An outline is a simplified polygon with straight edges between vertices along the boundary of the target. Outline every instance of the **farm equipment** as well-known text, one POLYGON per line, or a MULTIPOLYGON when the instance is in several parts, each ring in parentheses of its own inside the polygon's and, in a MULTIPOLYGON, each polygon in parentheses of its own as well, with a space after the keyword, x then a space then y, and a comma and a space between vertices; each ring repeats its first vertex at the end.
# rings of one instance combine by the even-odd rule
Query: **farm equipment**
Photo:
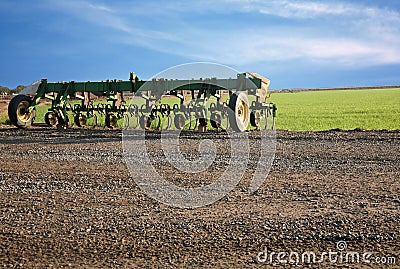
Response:
POLYGON ((238 73, 236 78, 214 78, 181 80, 173 79, 154 79, 147 81, 139 80, 135 73, 130 73, 129 81, 115 80, 109 80, 98 82, 61 82, 51 83, 44 79, 29 86, 27 90, 31 94, 21 94, 14 97, 10 102, 8 109, 8 113, 11 123, 20 128, 25 128, 32 125, 36 116, 36 109, 40 101, 44 99, 51 100, 51 105, 44 116, 44 121, 47 125, 65 129, 70 125, 70 119, 73 119, 73 124, 79 127, 84 127, 91 118, 94 126, 99 125, 98 119, 103 117, 105 126, 112 128, 116 127, 118 121, 124 119, 124 124, 120 127, 131 128, 154 129, 193 129, 204 130, 208 128, 217 129, 226 129, 230 127, 235 131, 243 131, 253 129, 273 129, 276 108, 274 104, 266 102, 270 80, 255 73, 238 73))

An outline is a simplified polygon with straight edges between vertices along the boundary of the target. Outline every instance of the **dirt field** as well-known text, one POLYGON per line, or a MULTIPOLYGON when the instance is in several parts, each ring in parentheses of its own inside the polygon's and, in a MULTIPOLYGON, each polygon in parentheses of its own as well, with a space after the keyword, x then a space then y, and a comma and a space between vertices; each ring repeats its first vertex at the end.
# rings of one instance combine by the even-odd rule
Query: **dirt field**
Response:
POLYGON ((8 96, 6 97, 1 97, 0 95, 0 114, 7 113, 8 109, 9 100, 10 100, 8 96))
MULTIPOLYGON (((281 266, 276 253, 286 252, 285 260, 291 252, 315 252, 319 261, 322 252, 339 252, 337 242, 345 241, 348 248, 342 248, 343 258, 347 252, 372 253, 366 259, 372 262, 349 263, 339 259, 333 263, 326 258, 324 263, 302 264, 300 259, 299 267, 381 268, 389 265, 376 263, 386 258, 386 263, 397 259, 392 268, 400 268, 400 167, 400 132, 342 131, 314 133, 277 132, 277 152, 272 168, 262 188, 254 194, 249 194, 247 188, 255 163, 251 161, 246 175, 238 186, 224 198, 209 206, 196 209, 179 209, 170 207, 151 199, 142 192, 131 177, 122 159, 121 130, 82 130, 74 129, 63 131, 37 127, 27 130, 5 127, 0 130, 0 264, 4 267, 89 267, 93 268, 114 267, 166 268, 173 267, 196 268, 243 268, 281 266), (262 253, 267 247, 267 257, 262 253), (269 259, 272 252, 273 263, 269 259)), ((212 181, 225 167, 218 165, 200 176, 188 174, 177 179, 170 167, 166 166, 162 172, 168 178, 190 184, 200 184, 212 181)), ((229 149, 225 148, 225 134, 206 134, 220 144, 218 158, 229 158, 229 149)), ((154 146, 153 164, 162 163, 163 154, 154 146)), ((192 141, 194 154, 198 146, 196 133, 182 139, 192 141)), ((260 138, 255 134, 249 134, 251 143, 257 144, 260 138)), ((150 137, 157 138, 158 134, 154 133, 150 137)))

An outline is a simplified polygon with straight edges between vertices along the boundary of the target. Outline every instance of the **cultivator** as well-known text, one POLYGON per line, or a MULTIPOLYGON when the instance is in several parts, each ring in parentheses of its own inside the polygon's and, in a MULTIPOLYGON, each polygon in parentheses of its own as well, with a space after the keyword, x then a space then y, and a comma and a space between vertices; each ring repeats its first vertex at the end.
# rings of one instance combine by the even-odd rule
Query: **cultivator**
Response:
POLYGON ((62 128, 66 128, 71 125, 85 127, 90 119, 93 126, 102 125, 98 119, 103 118, 105 126, 112 128, 119 126, 126 128, 159 129, 187 129, 204 131, 208 129, 226 129, 230 127, 236 131, 242 131, 254 129, 273 129, 276 107, 273 103, 266 103, 269 80, 255 73, 249 73, 238 74, 236 78, 219 79, 215 78, 183 80, 154 79, 147 81, 139 80, 135 73, 131 73, 129 81, 111 80, 96 82, 64 82, 50 83, 45 79, 31 85, 25 91, 31 94, 21 94, 14 97, 9 104, 8 112, 11 123, 18 127, 23 128, 31 126, 36 116, 36 108, 40 101, 44 99, 51 100, 51 105, 44 116, 44 121, 47 125, 62 128), (123 124, 117 125, 120 120, 123 124))

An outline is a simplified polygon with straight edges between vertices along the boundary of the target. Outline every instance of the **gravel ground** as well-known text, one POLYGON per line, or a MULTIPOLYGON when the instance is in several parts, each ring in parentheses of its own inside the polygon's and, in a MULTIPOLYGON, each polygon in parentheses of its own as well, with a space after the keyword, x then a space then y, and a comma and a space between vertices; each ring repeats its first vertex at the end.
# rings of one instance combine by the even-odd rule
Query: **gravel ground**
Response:
MULTIPOLYGON (((396 263, 389 266, 400 269, 400 182, 400 131, 367 131, 302 133, 278 131, 276 158, 264 185, 253 195, 247 189, 257 157, 251 161, 244 177, 238 186, 224 198, 212 205, 195 209, 174 208, 155 201, 140 190, 132 178, 122 158, 121 130, 70 129, 63 131, 39 127, 26 130, 5 127, 0 129, 0 264, 4 267, 57 267, 88 267, 93 268, 116 267, 167 268, 173 267, 196 268, 264 268, 284 266, 279 262, 276 252, 286 252, 282 260, 296 259, 295 252, 300 254, 299 267, 385 268, 395 257, 396 263), (318 261, 324 251, 338 252, 335 264, 326 257, 324 263, 301 263, 301 254, 308 251, 316 253, 318 261), (343 258, 348 252, 373 253, 366 257, 372 263, 352 263, 340 258, 338 244, 341 240, 347 243, 347 249, 340 245, 343 258), (386 262, 378 264, 377 257, 386 262), (267 248, 267 260, 264 254, 267 248)), ((208 184, 221 174, 231 154, 225 133, 208 133, 204 135, 217 141, 218 161, 208 170, 199 174, 180 174, 167 164, 157 142, 159 134, 150 132, 148 143, 153 153, 152 162, 167 179, 189 185, 208 184)), ((182 139, 186 154, 196 156, 200 134, 190 134, 182 139)), ((256 149, 260 139, 257 133, 250 133, 250 145, 256 149)))

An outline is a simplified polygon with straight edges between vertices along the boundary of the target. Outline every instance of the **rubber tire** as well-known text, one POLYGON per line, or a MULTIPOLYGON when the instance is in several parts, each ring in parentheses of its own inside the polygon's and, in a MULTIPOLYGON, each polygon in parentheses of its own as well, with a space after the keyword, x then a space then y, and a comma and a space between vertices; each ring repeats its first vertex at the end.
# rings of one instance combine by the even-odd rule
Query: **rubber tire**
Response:
POLYGON ((248 125, 250 116, 249 107, 249 103, 246 92, 235 92, 230 96, 228 107, 229 107, 228 112, 229 122, 232 129, 237 132, 243 132, 247 130, 248 125), (245 110, 244 120, 243 122, 236 116, 238 111, 239 106, 242 101, 247 107, 246 112, 245 110))
POLYGON ((140 116, 139 121, 140 128, 144 130, 147 129, 149 129, 151 125, 151 121, 149 116, 145 115, 141 115, 143 116, 140 116))
POLYGON ((105 121, 106 126, 111 129, 115 127, 116 127, 116 116, 113 114, 106 114, 105 121), (115 117, 115 123, 114 125, 113 120, 115 117))
POLYGON ((207 119, 202 117, 198 119, 199 123, 199 126, 203 126, 201 127, 207 126, 207 119))
POLYGON ((123 129, 129 129, 130 125, 130 122, 129 117, 127 113, 126 113, 123 115, 124 117, 123 129))
POLYGON ((78 127, 82 127, 80 123, 79 118, 80 115, 78 114, 77 113, 74 117, 74 124, 78 126, 78 127))
POLYGON ((29 106, 30 105, 32 104, 32 100, 29 96, 23 95, 16 95, 10 102, 8 106, 8 115, 11 123, 15 126, 19 128, 26 128, 31 126, 33 122, 36 115, 36 110, 34 109, 31 111, 29 119, 27 121, 23 121, 17 116, 18 112, 17 112, 19 104, 24 101, 29 102, 29 106))
POLYGON ((45 115, 44 119, 46 124, 49 126, 51 126, 49 118, 49 113, 51 112, 47 112, 45 115))
POLYGON ((250 122, 251 126, 255 127, 259 127, 260 126, 260 122, 261 120, 260 115, 258 111, 252 111, 250 114, 250 122), (256 113, 258 113, 258 117, 256 117, 256 113))
POLYGON ((206 113, 204 109, 203 109, 198 112, 197 113, 198 125, 202 127, 207 126, 208 121, 206 117, 206 113))
POLYGON ((50 111, 46 113, 44 119, 45 119, 45 123, 49 126, 56 126, 58 122, 58 121, 57 117, 55 113, 51 111, 50 111), (56 119, 55 120, 54 124, 51 124, 50 122, 49 115, 52 114, 54 115, 52 116, 56 119))
POLYGON ((221 115, 215 112, 213 112, 210 117, 210 121, 211 125, 214 129, 219 129, 221 127, 221 123, 222 119, 221 115))
POLYGON ((77 114, 76 114, 74 118, 74 122, 78 127, 82 127, 86 125, 87 118, 86 117, 86 116, 80 113, 79 113, 77 114), (84 119, 84 124, 81 124, 80 116, 81 118, 82 116, 85 120, 84 119))
POLYGON ((64 129, 64 130, 68 128, 69 126, 69 118, 67 114, 65 120, 60 116, 57 117, 57 126, 56 124, 57 129, 64 129))
POLYGON ((184 125, 185 127, 185 122, 186 120, 184 115, 182 114, 176 114, 174 117, 174 124, 175 128, 179 130, 183 129, 184 125))

